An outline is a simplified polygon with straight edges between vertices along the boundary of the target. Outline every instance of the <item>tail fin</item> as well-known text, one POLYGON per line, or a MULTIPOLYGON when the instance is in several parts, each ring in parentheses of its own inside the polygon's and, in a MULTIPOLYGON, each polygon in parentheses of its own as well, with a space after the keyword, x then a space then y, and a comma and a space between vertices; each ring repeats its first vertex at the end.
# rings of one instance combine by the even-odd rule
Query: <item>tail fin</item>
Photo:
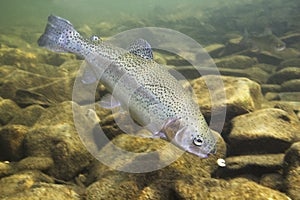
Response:
POLYGON ((59 16, 50 15, 48 18, 48 22, 46 26, 45 30, 43 34, 38 40, 38 46, 43 47, 56 52, 69 52, 71 46, 70 42, 72 37, 76 36, 80 37, 79 33, 75 30, 73 26, 68 20, 58 17, 59 16))

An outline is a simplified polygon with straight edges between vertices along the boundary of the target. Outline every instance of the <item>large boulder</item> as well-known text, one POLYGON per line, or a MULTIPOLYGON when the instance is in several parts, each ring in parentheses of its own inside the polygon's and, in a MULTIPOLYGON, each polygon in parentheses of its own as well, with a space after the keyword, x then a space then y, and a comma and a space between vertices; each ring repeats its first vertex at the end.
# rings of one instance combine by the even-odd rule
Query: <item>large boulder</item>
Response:
POLYGON ((191 83, 197 101, 203 113, 208 116, 213 112, 216 114, 223 114, 225 108, 226 110, 226 119, 227 121, 236 116, 256 110, 260 108, 263 99, 260 87, 257 83, 246 78, 241 78, 222 76, 209 75, 193 80, 191 83))
POLYGON ((300 133, 299 122, 295 115, 291 115, 285 111, 280 109, 272 108, 267 108, 243 115, 237 117, 232 120, 232 130, 228 136, 229 148, 229 153, 233 155, 249 154, 268 153, 284 153, 289 147, 292 143, 299 140, 300 133))
MULTIPOLYGON (((93 158, 82 143, 80 139, 74 124, 72 109, 72 106, 76 106, 78 113, 76 113, 77 117, 81 118, 84 124, 87 120, 84 112, 80 112, 80 108, 75 102, 65 102, 49 108, 43 113, 35 124, 26 135, 24 143, 27 156, 40 157, 51 157, 54 161, 54 165, 47 171, 53 176, 60 179, 69 180, 75 176, 93 160, 93 158)), ((88 126, 84 125, 85 129, 88 126)))

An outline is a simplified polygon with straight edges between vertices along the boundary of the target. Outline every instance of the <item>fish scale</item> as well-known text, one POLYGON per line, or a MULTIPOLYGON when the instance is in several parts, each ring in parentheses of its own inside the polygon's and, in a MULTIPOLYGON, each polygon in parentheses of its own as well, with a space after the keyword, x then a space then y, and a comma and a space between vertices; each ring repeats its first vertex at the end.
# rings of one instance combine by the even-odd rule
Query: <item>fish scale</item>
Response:
POLYGON ((140 40, 136 42, 127 50, 115 47, 104 41, 95 42, 84 39, 73 27, 70 22, 62 18, 51 15, 48 19, 48 23, 44 33, 38 40, 39 46, 58 52, 69 52, 84 57, 88 64, 86 68, 88 76, 84 77, 85 82, 91 82, 98 79, 112 93, 114 98, 124 107, 128 107, 131 115, 137 122, 146 127, 152 132, 154 137, 159 133, 181 148, 200 157, 206 157, 210 154, 216 152, 216 139, 209 128, 197 104, 193 101, 191 92, 183 88, 181 84, 169 73, 167 69, 153 60, 150 46, 145 40, 140 40), (174 130, 174 133, 170 134, 165 133, 166 127, 171 127, 175 122, 179 122, 180 126, 178 130, 174 130), (90 78, 94 74, 95 78, 90 78))

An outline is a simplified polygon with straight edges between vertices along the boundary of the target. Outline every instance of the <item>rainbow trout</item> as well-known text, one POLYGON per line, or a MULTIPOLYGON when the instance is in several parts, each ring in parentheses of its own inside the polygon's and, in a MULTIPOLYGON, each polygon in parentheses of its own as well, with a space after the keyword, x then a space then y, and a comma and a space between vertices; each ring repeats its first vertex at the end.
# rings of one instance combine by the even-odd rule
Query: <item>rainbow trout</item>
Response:
POLYGON ((70 22, 62 18, 53 15, 49 16, 45 31, 38 41, 38 45, 56 52, 69 52, 80 56, 84 58, 88 64, 85 70, 82 81, 88 84, 98 80, 112 93, 113 101, 122 106, 128 108, 133 119, 151 131, 153 137, 158 137, 165 138, 184 150, 201 157, 207 157, 208 155, 216 152, 216 138, 209 128, 198 106, 192 98, 192 93, 181 85, 164 67, 153 60, 151 46, 144 40, 140 39, 130 46, 128 50, 112 46, 109 42, 99 41, 95 42, 84 38, 76 31, 70 22), (178 127, 171 133, 166 130, 171 127, 178 127), (179 127, 174 125, 179 123, 179 127))

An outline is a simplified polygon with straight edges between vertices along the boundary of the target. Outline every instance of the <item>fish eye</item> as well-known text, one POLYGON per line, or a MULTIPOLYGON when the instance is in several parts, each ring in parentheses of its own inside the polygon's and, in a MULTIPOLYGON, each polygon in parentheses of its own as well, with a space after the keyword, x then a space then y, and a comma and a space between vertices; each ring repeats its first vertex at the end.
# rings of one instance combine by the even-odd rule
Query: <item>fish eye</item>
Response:
POLYGON ((93 41, 99 41, 100 39, 98 36, 94 35, 92 36, 91 36, 90 40, 93 41))
POLYGON ((193 140, 194 145, 198 146, 202 146, 203 142, 203 141, 200 137, 199 139, 199 135, 197 138, 196 136, 193 140))

